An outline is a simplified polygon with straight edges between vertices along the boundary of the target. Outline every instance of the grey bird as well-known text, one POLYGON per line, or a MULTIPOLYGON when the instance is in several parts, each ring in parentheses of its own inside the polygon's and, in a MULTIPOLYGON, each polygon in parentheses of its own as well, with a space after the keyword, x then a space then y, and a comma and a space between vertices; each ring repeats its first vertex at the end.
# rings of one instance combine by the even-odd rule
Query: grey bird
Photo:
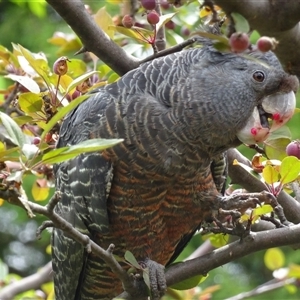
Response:
MULTIPOLYGON (((160 299, 166 288, 162 268, 175 260, 194 232, 200 227, 202 222, 216 216, 218 208, 226 207, 226 198, 220 192, 222 183, 216 181, 212 163, 222 161, 226 150, 244 143, 251 144, 264 141, 272 131, 278 128, 291 118, 295 107, 295 93, 298 88, 298 79, 284 72, 275 55, 271 52, 263 53, 253 50, 245 54, 223 53, 217 51, 209 41, 203 40, 203 46, 186 50, 150 61, 127 73, 116 82, 94 91, 87 100, 69 114, 63 122, 57 147, 72 145, 93 138, 123 138, 123 142, 100 153, 83 154, 55 166, 56 188, 61 194, 61 199, 55 210, 81 232, 87 235, 105 250, 112 242, 116 246, 114 254, 123 257, 126 250, 131 251, 139 262, 149 267, 151 294, 153 299, 160 299)), ((54 229, 52 242, 55 291, 57 300, 88 299, 112 299, 123 291, 121 282, 105 263, 93 253, 88 253, 84 247, 67 236, 60 229, 54 229)))

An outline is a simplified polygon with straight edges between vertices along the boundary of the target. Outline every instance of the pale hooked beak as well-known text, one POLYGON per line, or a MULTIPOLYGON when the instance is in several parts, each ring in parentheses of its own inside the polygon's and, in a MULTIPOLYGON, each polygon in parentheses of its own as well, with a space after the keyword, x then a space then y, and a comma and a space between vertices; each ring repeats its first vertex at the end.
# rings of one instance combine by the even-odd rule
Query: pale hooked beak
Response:
POLYGON ((292 90, 288 93, 278 93, 265 97, 262 102, 262 105, 255 107, 255 108, 245 127, 240 130, 237 135, 238 139, 242 142, 249 145, 262 142, 266 140, 270 132, 272 132, 283 126, 292 116, 294 112, 296 105, 296 99, 295 94, 292 90))

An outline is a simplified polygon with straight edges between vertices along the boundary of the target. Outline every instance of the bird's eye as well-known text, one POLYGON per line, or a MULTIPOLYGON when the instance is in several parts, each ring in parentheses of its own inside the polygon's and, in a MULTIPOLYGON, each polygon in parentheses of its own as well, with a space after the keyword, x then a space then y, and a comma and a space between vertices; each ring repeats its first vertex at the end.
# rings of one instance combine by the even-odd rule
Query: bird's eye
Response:
POLYGON ((263 82, 265 78, 265 74, 261 71, 257 71, 253 73, 253 79, 256 81, 261 83, 262 82, 263 82))

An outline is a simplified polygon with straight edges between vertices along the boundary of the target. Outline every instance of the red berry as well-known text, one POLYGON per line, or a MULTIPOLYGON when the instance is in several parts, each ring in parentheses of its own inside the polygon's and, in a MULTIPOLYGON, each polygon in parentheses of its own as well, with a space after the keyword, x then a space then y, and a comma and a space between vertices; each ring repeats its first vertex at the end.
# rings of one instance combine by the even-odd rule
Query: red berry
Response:
POLYGON ((190 35, 190 31, 187 27, 183 26, 181 29, 181 35, 184 36, 189 36, 190 35))
POLYGON ((149 12, 147 16, 147 20, 149 23, 150 24, 154 25, 158 23, 159 21, 159 15, 154 11, 150 11, 152 12, 149 12))
POLYGON ((248 35, 245 33, 233 33, 230 38, 229 41, 230 46, 232 51, 236 53, 240 53, 244 51, 248 48, 250 44, 248 35))
POLYGON ((299 160, 300 158, 300 141, 293 141, 287 145, 286 150, 286 154, 289 156, 294 156, 298 158, 299 160))
POLYGON ((175 28, 175 23, 171 20, 169 21, 165 24, 165 27, 171 30, 174 30, 175 28))
POLYGON ((71 97, 71 101, 79 97, 81 94, 78 90, 75 90, 72 95, 71 97))
POLYGON ((41 138, 39 137, 34 137, 32 141, 32 144, 36 145, 40 144, 41 140, 41 138))
POLYGON ((123 20, 122 18, 122 22, 123 26, 127 28, 131 28, 134 24, 134 22, 133 18, 129 15, 124 15, 123 20))
POLYGON ((151 10, 155 9, 156 5, 156 1, 154 0, 141 0, 141 5, 147 10, 151 10))
POLYGON ((166 0, 161 0, 160 2, 161 8, 165 9, 169 9, 170 7, 170 5, 168 1, 166 0))
POLYGON ((263 52, 267 52, 275 49, 278 43, 276 40, 276 39, 265 36, 263 36, 259 38, 256 44, 259 51, 263 52))

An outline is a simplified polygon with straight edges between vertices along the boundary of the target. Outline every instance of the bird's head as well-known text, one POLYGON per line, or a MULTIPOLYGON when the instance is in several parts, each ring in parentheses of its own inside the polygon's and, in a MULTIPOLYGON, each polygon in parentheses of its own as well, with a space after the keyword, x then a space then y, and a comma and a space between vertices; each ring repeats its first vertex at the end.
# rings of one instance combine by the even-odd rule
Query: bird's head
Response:
POLYGON ((208 152, 217 152, 242 143, 253 144, 265 141, 270 133, 285 124, 293 115, 296 103, 295 94, 299 85, 297 77, 285 73, 275 55, 271 52, 265 53, 254 51, 244 54, 223 53, 209 49, 203 49, 190 72, 191 84, 190 90, 192 95, 188 106, 195 112, 198 107, 201 114, 193 114, 191 123, 195 136, 204 141, 208 152))
POLYGON ((259 99, 258 105, 254 107, 254 109, 246 124, 237 134, 240 141, 246 144, 253 144, 265 141, 268 137, 270 133, 283 126, 293 115, 296 104, 296 99, 295 94, 298 89, 299 83, 296 76, 292 76, 284 72, 275 55, 270 52, 263 54, 254 51, 251 56, 263 65, 267 68, 267 75, 265 75, 264 71, 258 71, 253 73, 253 79, 259 81, 266 82, 262 87, 264 91, 263 97, 259 99), (271 78, 268 80, 267 76, 271 78))

